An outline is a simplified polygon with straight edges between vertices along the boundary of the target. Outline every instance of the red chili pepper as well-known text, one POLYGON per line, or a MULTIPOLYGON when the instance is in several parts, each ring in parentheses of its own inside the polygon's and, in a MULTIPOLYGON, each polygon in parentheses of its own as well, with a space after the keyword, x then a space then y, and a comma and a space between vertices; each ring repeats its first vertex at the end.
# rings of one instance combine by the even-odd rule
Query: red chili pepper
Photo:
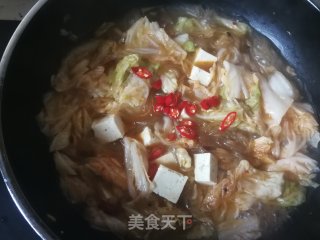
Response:
POLYGON ((196 133, 195 129, 185 126, 178 125, 177 127, 176 125, 176 127, 179 132, 181 136, 192 140, 196 138, 197 137, 197 133, 196 133))
POLYGON ((160 78, 159 80, 154 81, 151 85, 151 88, 156 90, 160 90, 162 86, 162 82, 160 78))
POLYGON ((156 174, 159 167, 159 165, 155 163, 151 163, 149 164, 148 175, 150 180, 152 181, 154 178, 156 174))
POLYGON ((172 93, 168 94, 165 98, 165 105, 170 107, 174 107, 177 106, 179 98, 179 95, 174 93, 172 93))
POLYGON ((188 104, 185 108, 186 113, 190 116, 192 116, 196 114, 197 110, 197 106, 194 104, 188 104))
POLYGON ((200 103, 201 107, 205 110, 207 110, 212 107, 216 107, 220 105, 221 101, 219 96, 213 96, 202 100, 200 103))
POLYGON ((170 107, 167 107, 167 106, 163 108, 163 112, 165 115, 169 115, 170 111, 170 107))
POLYGON ((180 112, 178 108, 171 107, 169 111, 168 116, 173 119, 177 119, 180 115, 180 112))
POLYGON ((219 96, 213 96, 209 98, 208 97, 208 102, 211 108, 212 107, 218 107, 220 105, 221 101, 219 96))
MULTIPOLYGON (((155 112, 163 112, 163 114, 168 116, 173 119, 177 119, 180 115, 181 111, 179 108, 179 106, 177 107, 179 101, 180 95, 179 93, 171 93, 165 96, 161 95, 156 95, 155 98, 155 102, 153 106, 155 112)), ((191 115, 193 111, 194 113, 194 109, 191 108, 189 111, 191 115)))
POLYGON ((156 146, 152 148, 150 153, 149 156, 149 161, 152 161, 158 158, 164 154, 165 152, 165 151, 164 147, 160 146, 156 146))
POLYGON ((175 141, 177 137, 176 133, 170 133, 167 135, 167 139, 170 141, 175 141))
POLYGON ((200 104, 202 108, 202 109, 207 110, 211 107, 210 106, 207 99, 203 99, 200 103, 200 104))
POLYGON ((155 101, 157 104, 161 104, 164 105, 165 103, 166 96, 160 95, 156 95, 155 97, 155 101))
POLYGON ((145 67, 139 66, 137 67, 132 67, 131 69, 134 74, 143 79, 150 79, 152 77, 152 73, 145 67))
POLYGON ((181 120, 179 124, 180 126, 184 126, 195 129, 197 126, 197 125, 194 121, 186 119, 185 120, 181 120))
POLYGON ((179 111, 182 111, 189 103, 190 102, 184 100, 178 104, 178 107, 179 111))
POLYGON ((224 131, 228 129, 234 122, 235 121, 237 116, 237 112, 231 112, 227 114, 227 115, 222 121, 219 128, 220 131, 224 131))
POLYGON ((173 93, 170 94, 165 97, 165 105, 170 107, 171 106, 175 105, 174 104, 174 100, 175 98, 173 93))
POLYGON ((155 103, 153 106, 154 112, 163 112, 164 108, 165 107, 161 104, 155 103))

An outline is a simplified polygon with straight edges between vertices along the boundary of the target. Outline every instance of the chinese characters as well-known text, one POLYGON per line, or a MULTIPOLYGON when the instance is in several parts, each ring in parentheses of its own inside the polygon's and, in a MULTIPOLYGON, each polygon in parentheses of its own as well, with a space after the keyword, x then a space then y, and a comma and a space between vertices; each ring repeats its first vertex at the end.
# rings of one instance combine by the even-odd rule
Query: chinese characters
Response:
POLYGON ((162 215, 161 218, 153 214, 148 215, 150 216, 145 217, 140 214, 133 214, 129 216, 128 225, 128 229, 131 230, 165 230, 167 229, 172 230, 176 230, 180 225, 183 231, 184 230, 185 230, 187 226, 192 224, 192 215, 162 215))

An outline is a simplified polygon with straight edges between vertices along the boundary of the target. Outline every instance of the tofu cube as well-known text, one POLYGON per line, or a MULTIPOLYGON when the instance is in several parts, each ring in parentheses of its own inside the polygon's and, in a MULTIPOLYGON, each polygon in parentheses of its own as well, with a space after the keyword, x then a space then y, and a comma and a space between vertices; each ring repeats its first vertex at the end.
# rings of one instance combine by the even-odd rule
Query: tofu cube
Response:
POLYGON ((165 154, 155 160, 156 163, 168 166, 169 165, 178 165, 177 159, 175 155, 171 152, 169 152, 165 154))
POLYGON ((218 165, 216 158, 210 153, 201 153, 197 154, 194 154, 194 162, 195 166, 194 171, 195 177, 195 181, 199 183, 200 184, 208 185, 212 185, 216 184, 217 181, 218 165))
POLYGON ((105 142, 112 142, 124 137, 125 132, 123 123, 120 117, 117 115, 112 114, 102 118, 93 122, 92 127, 95 137, 105 142))
POLYGON ((149 146, 157 142, 158 142, 158 141, 157 137, 153 134, 152 130, 148 127, 147 128, 146 126, 140 134, 141 140, 142 138, 143 143, 145 146, 149 146))
POLYGON ((188 177, 181 174, 162 165, 160 165, 156 174, 153 181, 154 185, 154 187, 153 192, 162 197, 168 200, 173 203, 177 203, 188 179, 188 177))
POLYGON ((200 48, 199 48, 196 53, 195 60, 194 58, 194 63, 201 62, 209 62, 213 64, 213 63, 217 61, 217 57, 216 57, 213 55, 207 52, 200 48))
POLYGON ((214 74, 209 71, 211 71, 210 69, 217 60, 217 57, 207 52, 200 48, 199 48, 196 53, 194 60, 193 67, 189 76, 190 79, 194 81, 199 81, 202 85, 207 86, 209 85, 212 79, 213 75, 214 74))
POLYGON ((209 85, 212 79, 212 74, 196 66, 193 66, 190 74, 189 77, 192 81, 199 81, 202 85, 207 86, 209 85))

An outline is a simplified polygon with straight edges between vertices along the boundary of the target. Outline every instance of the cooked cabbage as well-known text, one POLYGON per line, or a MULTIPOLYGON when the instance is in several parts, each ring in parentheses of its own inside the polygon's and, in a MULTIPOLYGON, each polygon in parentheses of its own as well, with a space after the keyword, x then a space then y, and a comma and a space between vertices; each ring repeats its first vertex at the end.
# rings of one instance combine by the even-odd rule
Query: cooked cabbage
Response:
POLYGON ((231 30, 235 33, 241 35, 243 35, 249 32, 250 30, 250 29, 247 24, 237 21, 232 20, 225 18, 217 16, 215 17, 218 22, 219 23, 225 27, 226 27, 231 30))
POLYGON ((137 54, 133 54, 126 56, 122 59, 121 59, 117 65, 113 74, 114 74, 114 76, 112 82, 112 90, 114 97, 115 95, 116 98, 119 93, 119 89, 122 85, 126 79, 128 75, 131 68, 132 67, 137 66, 140 58, 139 57, 137 54))
POLYGON ((268 80, 270 87, 280 98, 285 99, 295 99, 296 97, 296 91, 292 85, 289 81, 281 72, 277 71, 275 71, 269 78, 268 80))
POLYGON ((188 33, 184 33, 182 34, 181 34, 174 38, 174 39, 179 45, 184 46, 182 45, 189 41, 189 35, 188 33))
POLYGON ((224 69, 220 71, 224 71, 223 75, 221 80, 223 85, 221 94, 225 99, 230 100, 243 98, 245 99, 249 97, 249 93, 247 89, 242 74, 243 76, 243 68, 235 65, 226 61, 223 62, 224 69))
POLYGON ((130 74, 126 83, 122 90, 119 93, 119 103, 126 105, 123 107, 128 107, 128 106, 135 110, 140 109, 144 106, 146 102, 149 95, 149 87, 146 81, 140 78, 133 74, 130 74))
POLYGON ((280 196, 277 200, 281 206, 286 207, 290 207, 297 206, 301 204, 305 201, 305 188, 299 185, 301 184, 294 182, 285 181, 284 185, 284 189, 281 198, 280 196))
POLYGON ((214 31, 209 24, 205 21, 199 21, 195 18, 179 17, 175 26, 174 27, 176 34, 186 33, 197 36, 202 35, 205 37, 210 37, 213 35, 214 31))
POLYGON ((275 92, 274 92, 266 81, 260 81, 261 92, 262 94, 264 111, 266 114, 266 120, 267 124, 271 127, 280 125, 282 119, 292 104, 293 103, 293 99, 280 96, 275 92))
POLYGON ((77 164, 72 161, 69 157, 64 154, 59 152, 55 152, 54 154, 54 158, 55 164, 57 170, 61 176, 73 176, 77 175, 76 171, 77 167, 77 164))
POLYGON ((162 91, 165 93, 171 93, 176 91, 178 87, 177 73, 175 70, 169 69, 169 70, 161 75, 160 78, 162 82, 162 91))
POLYGON ((266 201, 273 200, 277 198, 281 195, 282 191, 282 186, 284 181, 283 178, 283 173, 273 172, 269 172, 255 171, 251 169, 252 176, 244 177, 239 181, 238 186, 238 191, 242 191, 262 201, 266 201))
POLYGON ((146 157, 146 151, 144 146, 136 140, 128 137, 123 138, 125 154, 125 161, 128 180, 128 188, 130 195, 134 198, 147 195, 151 193, 152 189, 152 183, 150 182, 148 174, 147 175, 148 163, 146 157))
POLYGON ((127 32, 125 40, 125 47, 128 52, 139 54, 141 56, 151 59, 155 61, 170 61, 180 63, 186 58, 187 54, 178 44, 167 35, 163 28, 160 28, 158 22, 150 22, 147 17, 145 17, 138 20, 127 32))
POLYGON ((318 124, 312 114, 296 106, 292 106, 284 117, 282 123, 282 129, 280 138, 281 138, 282 143, 280 155, 281 158, 285 158, 293 156, 296 153, 301 150, 305 147, 307 142, 311 140, 313 136, 317 133, 318 124))
POLYGON ((275 164, 270 165, 268 168, 269 171, 284 172, 289 172, 295 175, 302 186, 307 186, 316 187, 319 185, 313 181, 313 177, 314 178, 316 173, 320 171, 317 165, 317 161, 301 153, 296 153, 295 155, 288 158, 278 160, 275 164))
POLYGON ((186 150, 187 149, 181 148, 176 148, 174 152, 176 156, 180 167, 185 168, 190 168, 192 163, 192 160, 190 156, 186 150))
POLYGON ((259 81, 258 77, 254 74, 252 74, 252 80, 250 83, 248 88, 249 94, 248 98, 245 101, 246 105, 247 105, 254 111, 255 111, 259 110, 261 103, 261 93, 259 85, 259 81))

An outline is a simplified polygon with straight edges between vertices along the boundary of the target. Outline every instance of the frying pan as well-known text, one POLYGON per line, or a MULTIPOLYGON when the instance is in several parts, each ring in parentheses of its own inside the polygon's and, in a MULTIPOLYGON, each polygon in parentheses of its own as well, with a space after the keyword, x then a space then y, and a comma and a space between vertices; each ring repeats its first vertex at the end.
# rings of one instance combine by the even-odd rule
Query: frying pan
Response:
MULTIPOLYGON (((13 36, 5 52, 0 66, 1 106, 1 131, 0 136, 1 154, 0 165, 3 177, 14 201, 28 222, 42 239, 117 239, 112 234, 93 230, 81 217, 77 210, 69 204, 60 191, 57 177, 51 155, 48 150, 48 142, 39 130, 35 117, 41 109, 43 96, 50 88, 50 78, 58 69, 62 59, 73 47, 90 38, 94 30, 105 21, 119 18, 131 8, 143 7, 164 4, 172 4, 174 1, 162 0, 137 0, 133 1, 121 0, 116 1, 112 0, 40 0, 24 19, 13 36), (73 33, 71 37, 61 36, 61 28, 73 33), (49 216, 54 216, 55 221, 49 216)), ((312 103, 319 121, 320 103, 320 14, 318 2, 299 0, 244 0, 240 1, 228 0, 189 0, 182 3, 198 4, 213 8, 217 11, 232 17, 243 19, 273 42, 290 65, 295 68, 299 79, 298 84, 306 99, 312 103)), ((307 202, 295 210, 285 224, 277 228, 263 239, 297 240, 302 239, 320 239, 320 188, 308 191, 307 202)), ((318 160, 320 155, 317 149, 310 153, 318 160)))

